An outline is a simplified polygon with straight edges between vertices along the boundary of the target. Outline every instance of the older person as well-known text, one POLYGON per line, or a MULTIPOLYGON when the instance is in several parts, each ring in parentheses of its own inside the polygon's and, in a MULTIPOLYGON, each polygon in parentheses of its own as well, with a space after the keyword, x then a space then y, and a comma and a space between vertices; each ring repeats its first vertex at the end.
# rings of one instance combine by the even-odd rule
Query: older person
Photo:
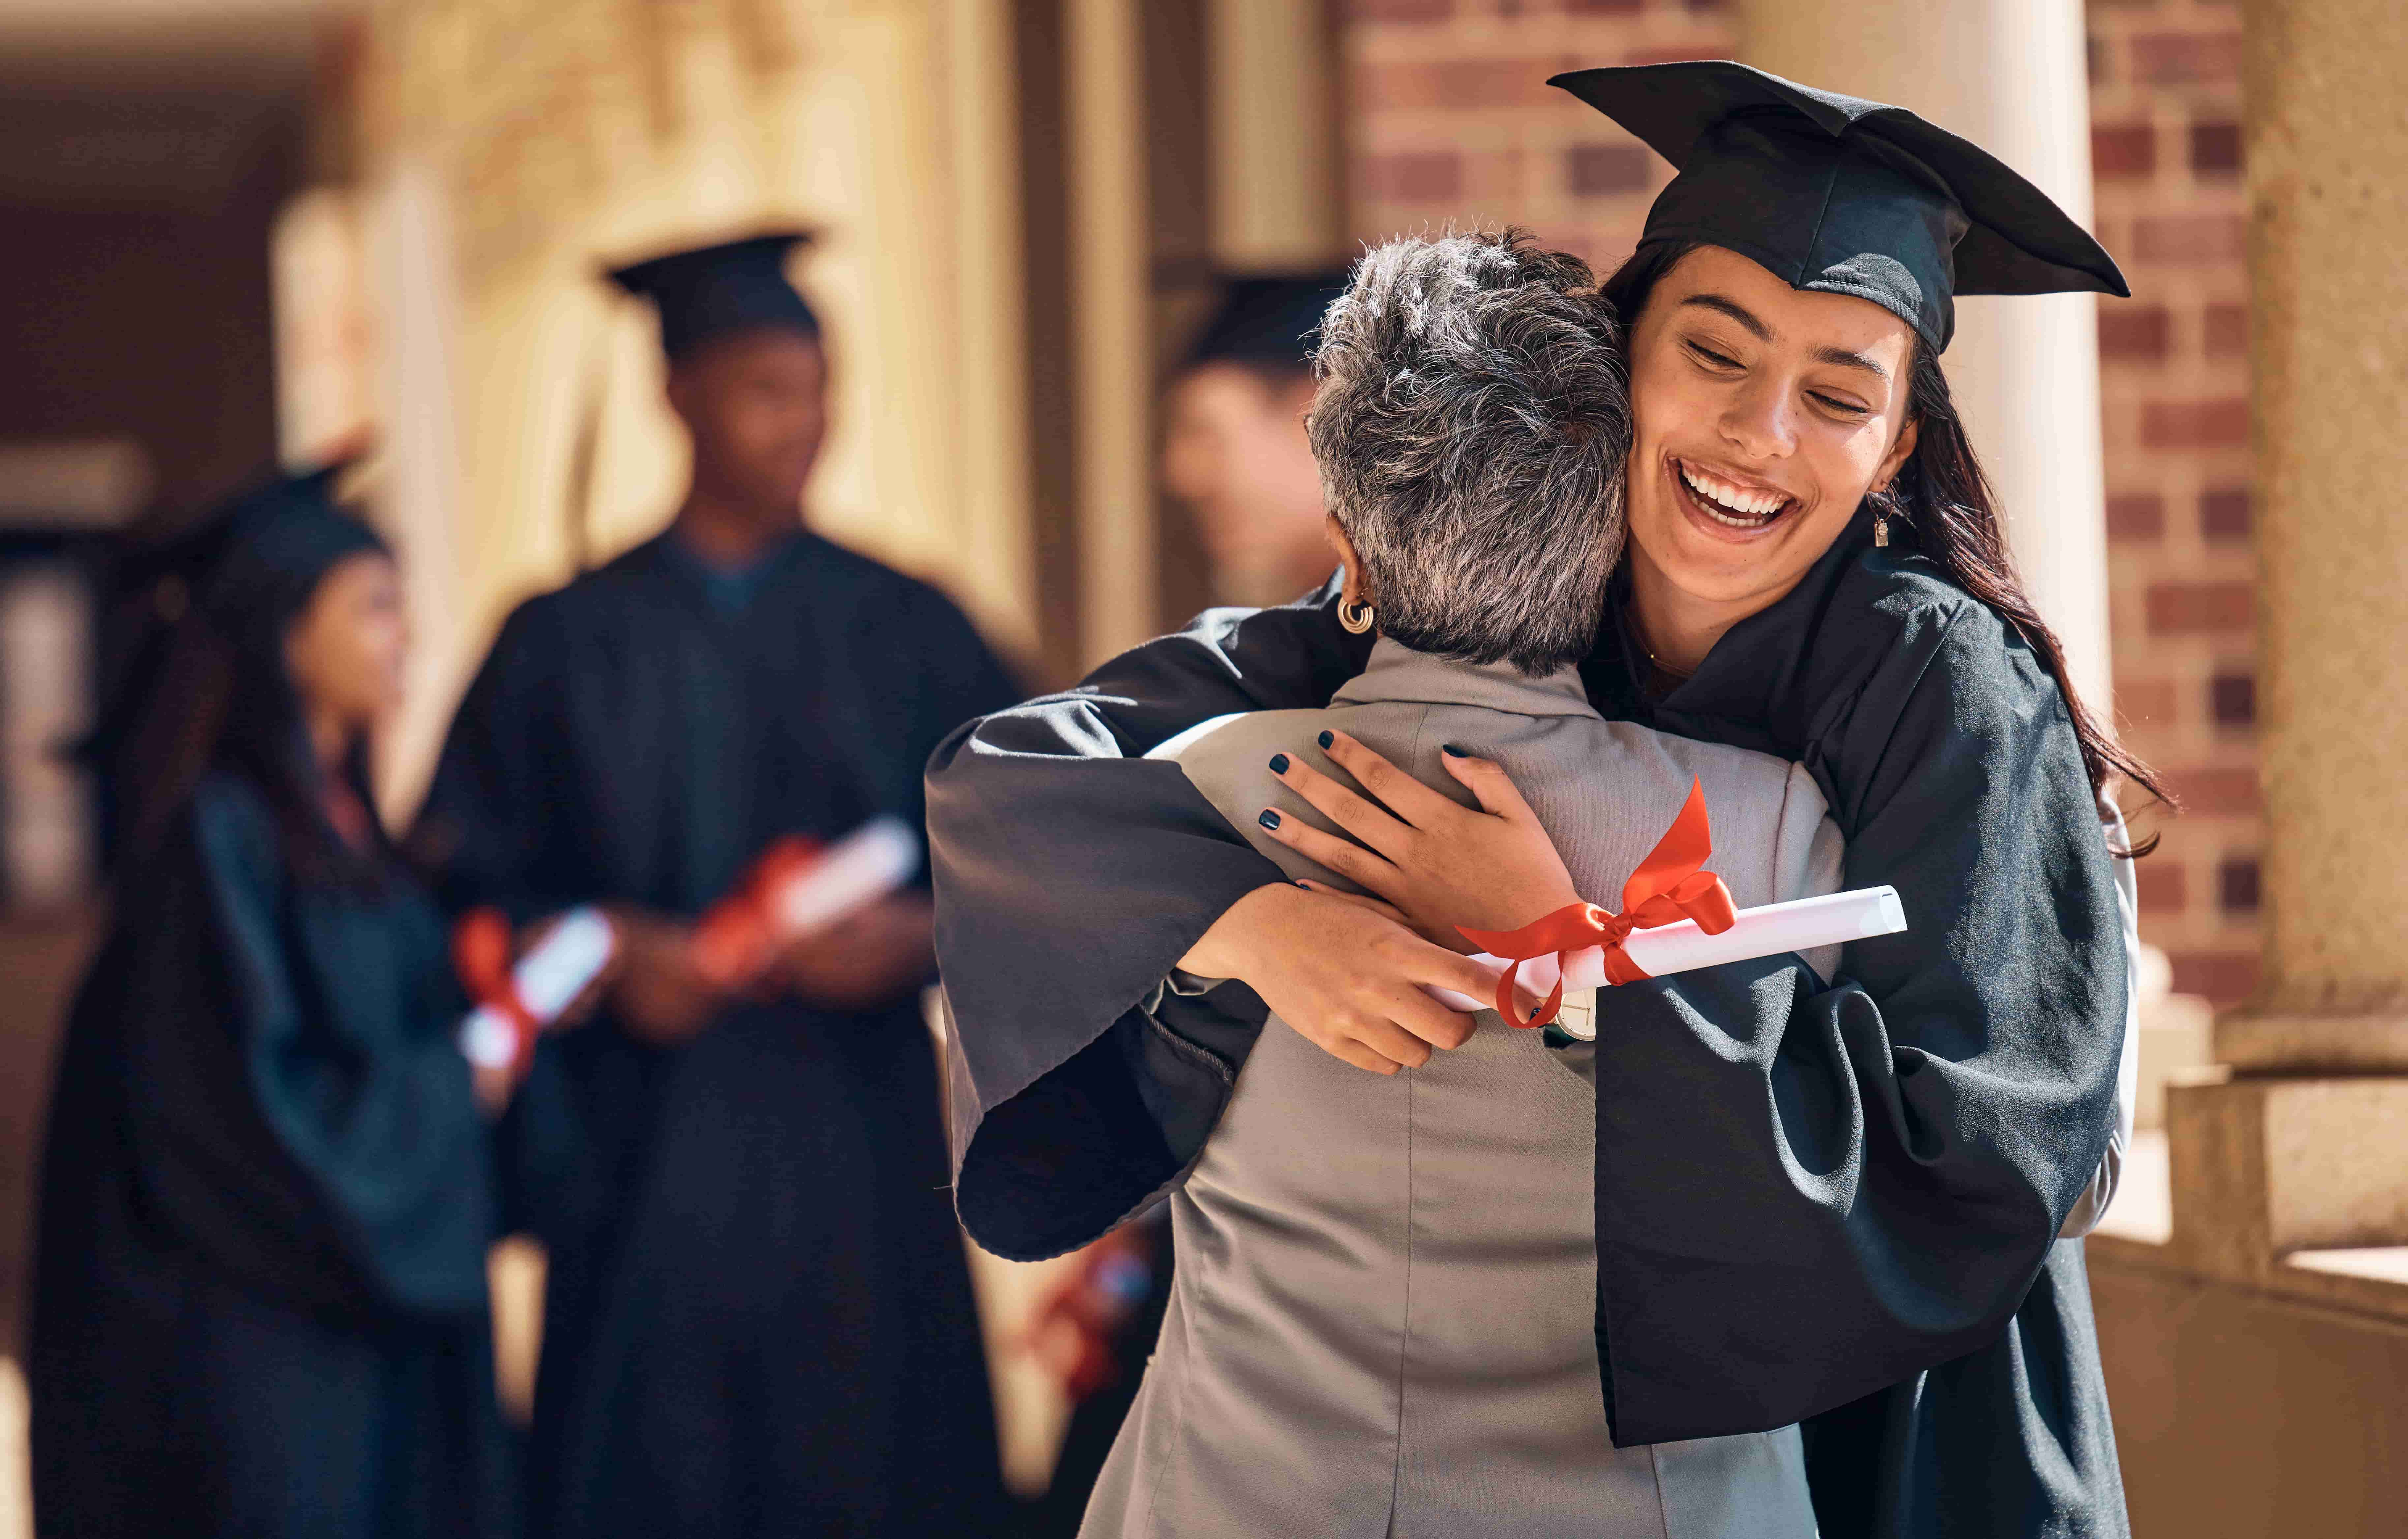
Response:
MULTIPOLYGON (((1797 1430, 1615 1449, 1597 1390, 1590 1088, 1487 1012, 1478 1031, 1444 1033, 1452 1051, 1401 1074, 1402 1028, 1367 1043, 1272 1016, 1246 1059, 1228 1106, 1170 1201, 1181 1258, 1160 1345, 1088 1513, 1084 1534, 1575 1535, 1637 1531, 1663 1511, 1683 1514, 1684 1532, 1759 1539, 1814 1532, 1797 1430)), ((1588 705, 1574 665, 1589 650, 1622 529, 1617 482, 1629 421, 1612 316, 1584 265, 1511 234, 1395 241, 1369 253, 1326 323, 1312 432, 1334 497, 1332 539, 1344 564, 1345 612, 1380 634, 1367 667, 1326 710, 1251 712, 1207 723, 1157 750, 1284 871, 1331 891, 1329 870, 1283 845, 1271 830, 1326 823, 1280 777, 1333 767, 1326 745, 1372 745, 1441 785, 1440 762, 1476 753, 1512 768, 1523 794, 1503 810, 1561 830, 1570 866, 1598 890, 1620 885, 1701 778, 1714 816, 1717 870, 1743 903, 1832 890, 1839 841, 1810 776, 1778 758, 1601 720, 1588 705), (1587 815, 1608 799, 1629 816, 1587 815)))
MULTIPOLYGON (((2098 800, 2117 774, 2155 789, 2066 686, 2060 649, 2014 579, 1993 503, 1939 367, 1957 292, 2124 291, 2112 260, 2041 193, 1976 148, 1897 108, 1809 90, 1735 65, 1685 64, 1566 76, 1563 81, 1682 166, 1609 294, 1628 324, 1635 437, 1626 462, 1631 541, 1582 678, 1600 714, 1804 763, 1845 839, 1844 885, 1896 886, 1912 929, 1847 947, 1829 987, 1792 957, 1625 985, 1597 1045, 1596 1231, 1600 1388, 1618 1446, 1801 1424, 1817 1520, 1828 1534, 2122 1534, 2127 1528, 2079 1243, 2058 1239, 2107 1148, 2128 995, 2117 888, 2098 800)), ((1461 1033, 1412 1000, 1444 954, 1400 922, 1283 880, 1172 767, 1134 756, 1215 714, 1323 704, 1365 661, 1333 589, 1283 610, 1218 614, 1114 661, 1074 694, 1026 705, 957 733, 930 766, 942 964, 966 1030, 957 1116, 978 1126, 957 1201, 982 1242, 1030 1255, 1080 1240, 1171 1178, 1211 1124, 1263 1016, 1228 985, 1197 1001, 1165 990, 1173 969, 1237 979, 1285 1019, 1415 1064, 1461 1033)), ((1297 845, 1392 901, 1422 926, 1526 924, 1563 900, 1562 862, 1521 820, 1452 807, 1369 821, 1361 797, 1338 806, 1373 848, 1297 845)), ((1503 805, 1509 772, 1478 762, 1458 767, 1487 806, 1503 805)), ((1334 756, 1377 797, 1398 773, 1349 748, 1334 756)))

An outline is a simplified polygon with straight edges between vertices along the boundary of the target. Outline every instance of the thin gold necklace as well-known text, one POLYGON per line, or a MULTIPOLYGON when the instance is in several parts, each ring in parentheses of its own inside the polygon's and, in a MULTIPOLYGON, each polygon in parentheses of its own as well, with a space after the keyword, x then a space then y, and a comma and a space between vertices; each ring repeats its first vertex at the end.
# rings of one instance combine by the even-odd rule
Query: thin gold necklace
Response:
POLYGON ((1653 669, 1673 679, 1684 681, 1694 676, 1695 669, 1683 670, 1674 669, 1663 663, 1655 652, 1641 645, 1653 669))

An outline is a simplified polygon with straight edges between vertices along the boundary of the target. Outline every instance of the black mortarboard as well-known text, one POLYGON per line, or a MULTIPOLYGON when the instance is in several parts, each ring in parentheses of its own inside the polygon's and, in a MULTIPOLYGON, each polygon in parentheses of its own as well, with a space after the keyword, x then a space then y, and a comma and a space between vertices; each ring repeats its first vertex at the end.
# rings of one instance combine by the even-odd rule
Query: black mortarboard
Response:
POLYGON ((388 549, 374 528, 336 502, 332 487, 347 466, 339 463, 301 474, 282 476, 240 496, 206 516, 164 554, 165 604, 173 621, 189 601, 229 642, 277 656, 283 631, 304 610, 322 579, 337 563, 357 553, 388 549))
POLYGON ((1345 291, 1348 274, 1343 269, 1282 276, 1240 277, 1228 281, 1222 303, 1189 353, 1188 367, 1217 361, 1291 367, 1300 372, 1308 368, 1312 352, 1312 334, 1318 329, 1329 306, 1345 291))
POLYGON ((2129 295, 2124 279, 2103 247, 2031 182, 1978 147, 1900 108, 1805 87, 1727 60, 1600 68, 1560 74, 1551 80, 1606 115, 1668 159, 1680 171, 1650 210, 1640 244, 1700 242, 1727 248, 1756 262, 1799 289, 1856 295, 1905 319, 1936 352, 1953 336, 1956 294, 2027 295, 2075 291, 2129 295))
POLYGON ((787 277, 783 266, 792 250, 812 238, 807 232, 793 231, 767 234, 675 252, 610 270, 607 276, 627 293, 651 299, 658 309, 664 352, 675 362, 712 338, 761 326, 784 327, 816 338, 821 330, 815 314, 787 277))
POLYGON ((218 752, 232 699, 247 679, 282 678, 284 638, 330 571, 350 555, 387 549, 374 529, 334 501, 333 484, 345 467, 337 464, 308 474, 277 477, 219 507, 164 541, 134 544, 121 553, 119 573, 131 601, 117 611, 118 656, 97 725, 83 747, 111 805, 135 823, 133 841, 141 846, 160 831, 156 819, 174 807, 218 752))

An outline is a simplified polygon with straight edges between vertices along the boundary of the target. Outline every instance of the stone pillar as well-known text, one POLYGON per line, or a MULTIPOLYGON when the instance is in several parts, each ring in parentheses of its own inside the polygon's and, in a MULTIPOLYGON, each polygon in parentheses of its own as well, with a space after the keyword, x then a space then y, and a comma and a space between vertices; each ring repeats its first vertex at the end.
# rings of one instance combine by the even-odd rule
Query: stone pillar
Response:
POLYGON ((2216 1023, 2216 1056, 2234 1072, 2229 1083, 2174 1087, 2168 1101, 2176 1250, 2200 1270, 2260 1280, 2298 1250, 2408 1244, 2408 780, 2398 755, 2408 732, 2408 679, 2395 654, 2408 626, 2408 526, 2398 517, 2399 488, 2408 472, 2408 119, 2397 90, 2408 46, 2392 0, 2251 0, 2244 7, 2246 156, 2250 184, 2254 422, 2261 575, 2260 745, 2266 812, 2264 980, 2256 998, 2216 1023))
POLYGON ((1227 270, 1274 272, 1341 262, 1346 250, 1336 36, 1328 7, 1289 0, 1211 0, 1208 64, 1211 242, 1216 265, 1227 270))
MULTIPOLYGON (((2408 629, 2408 524, 2400 510, 2408 472, 2408 118, 2400 94, 2408 41, 2395 0, 2252 0, 2243 7, 2246 153, 2250 189, 2253 362, 2261 591, 2260 746, 2266 813, 2264 984, 2254 1001, 2218 1025, 2219 1057, 2245 1071, 2408 1072, 2408 673, 2398 654, 2408 629)), ((2408 1168, 2408 1108, 2402 1108, 2401 1165, 2408 1168)))
POLYGON ((1153 446, 1154 353, 1152 345, 1149 209, 1142 99, 1142 20, 1133 0, 1068 0, 1064 10, 1073 349, 1081 601, 1079 636, 1082 669, 1144 640, 1160 628, 1151 575, 1156 556, 1153 446))
MULTIPOLYGON (((1747 0, 1742 8, 1742 59, 1799 82, 1899 105, 1975 141, 2027 176, 2086 224, 2091 210, 2088 104, 2082 0, 1747 0)), ((2110 704, 2106 555, 2095 298, 2089 295, 1961 298, 1956 334, 1945 357, 1947 374, 2003 506, 2011 546, 2037 606, 2065 642, 2073 682, 2084 698, 2103 713, 2110 704)))

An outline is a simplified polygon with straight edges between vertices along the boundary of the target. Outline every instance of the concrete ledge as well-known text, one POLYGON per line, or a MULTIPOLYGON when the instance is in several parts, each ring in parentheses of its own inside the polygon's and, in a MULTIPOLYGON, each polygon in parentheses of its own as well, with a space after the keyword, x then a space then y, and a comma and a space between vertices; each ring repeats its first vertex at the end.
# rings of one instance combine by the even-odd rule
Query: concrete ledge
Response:
POLYGON ((2304 1250, 2357 1249, 2408 1244, 2408 1173, 2400 1160, 2402 1130, 2408 1128, 2408 1076, 2336 1079, 2235 1079, 2224 1084, 2174 1085, 2168 1091, 2172 1241, 2191 1268, 2236 1280, 2268 1283, 2281 1258, 2304 1250))
POLYGON ((2214 1058, 2243 1074, 2408 1074, 2408 1013, 2372 1013, 2353 1014, 2256 1013, 2245 1010, 2229 1013, 2214 1022, 2214 1058))

